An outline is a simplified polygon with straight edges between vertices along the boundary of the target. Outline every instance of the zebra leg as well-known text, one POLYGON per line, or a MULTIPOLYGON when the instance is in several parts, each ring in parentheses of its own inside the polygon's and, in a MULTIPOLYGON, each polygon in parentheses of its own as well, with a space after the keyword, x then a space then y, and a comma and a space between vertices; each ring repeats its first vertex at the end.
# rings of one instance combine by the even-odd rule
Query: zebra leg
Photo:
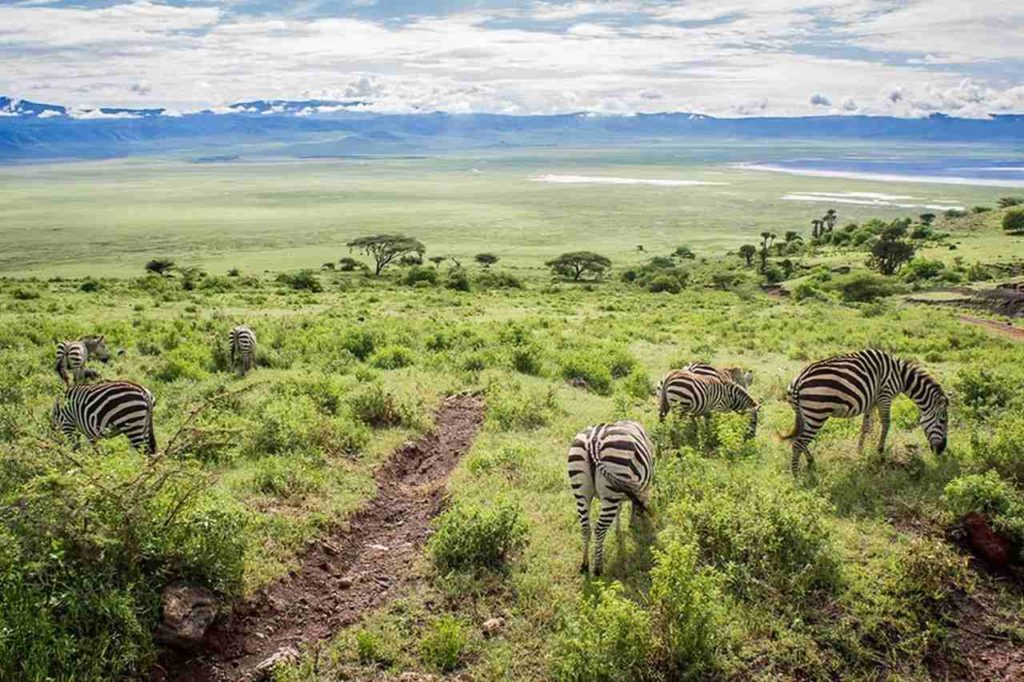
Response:
POLYGON ((880 399, 877 406, 879 416, 881 423, 881 433, 877 452, 880 456, 884 453, 887 436, 890 428, 891 418, 890 409, 891 411, 891 401, 888 399, 880 399))
POLYGON ((800 458, 801 453, 805 456, 807 461, 808 470, 812 469, 814 465, 814 458, 810 451, 809 444, 825 422, 827 417, 819 423, 808 419, 804 416, 800 421, 800 431, 794 435, 791 464, 791 469, 794 476, 798 474, 800 458))
POLYGON ((858 454, 862 454, 864 443, 873 426, 872 409, 869 409, 864 416, 862 426, 858 440, 857 449, 858 454))
POLYGON ((595 563, 594 576, 600 576, 603 569, 604 540, 607 531, 612 522, 616 519, 621 502, 621 500, 615 499, 602 499, 600 514, 595 530, 595 563))
POLYGON ((590 500, 581 496, 577 496, 576 500, 582 539, 583 541, 583 552, 580 573, 585 574, 589 571, 589 549, 591 533, 589 519, 589 505, 590 500))
POLYGON ((756 409, 751 411, 749 426, 744 438, 747 441, 751 440, 755 437, 758 423, 758 412, 756 409))

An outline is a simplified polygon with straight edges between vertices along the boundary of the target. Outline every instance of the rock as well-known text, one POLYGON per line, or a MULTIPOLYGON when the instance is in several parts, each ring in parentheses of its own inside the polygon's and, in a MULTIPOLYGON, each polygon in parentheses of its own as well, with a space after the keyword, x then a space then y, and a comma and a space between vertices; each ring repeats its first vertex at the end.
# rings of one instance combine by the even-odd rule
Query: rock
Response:
POLYGON ((575 377, 570 380, 569 384, 576 388, 586 389, 590 386, 587 381, 581 377, 575 377))
POLYGON ((339 579, 338 584, 339 588, 344 589, 348 589, 352 586, 354 581, 353 578, 347 576, 339 579))
POLYGON ((298 662, 301 653, 294 646, 286 646, 273 654, 259 663, 250 677, 253 682, 271 679, 276 667, 280 664, 292 664, 298 662))
POLYGON ((438 678, 432 675, 414 672, 404 672, 398 678, 399 682, 432 682, 438 678))
POLYGON ((337 556, 340 552, 337 546, 325 540, 322 544, 322 548, 325 553, 330 556, 337 556))
POLYGON ((382 552, 390 550, 388 547, 380 544, 368 544, 368 549, 376 551, 380 551, 382 552))
POLYGON ((194 647, 201 643, 207 630, 217 615, 219 601, 215 593, 205 588, 177 584, 166 587, 162 596, 162 619, 154 635, 157 642, 185 649, 194 647))
POLYGON ((994 566, 1000 568, 1007 568, 1009 553, 1009 542, 994 531, 985 516, 975 512, 971 512, 964 518, 964 524, 967 534, 967 539, 971 547, 976 554, 994 566))
POLYGON ((505 627, 506 623, 505 619, 501 617, 497 617, 489 619, 483 623, 482 628, 484 636, 489 639, 501 634, 505 627))

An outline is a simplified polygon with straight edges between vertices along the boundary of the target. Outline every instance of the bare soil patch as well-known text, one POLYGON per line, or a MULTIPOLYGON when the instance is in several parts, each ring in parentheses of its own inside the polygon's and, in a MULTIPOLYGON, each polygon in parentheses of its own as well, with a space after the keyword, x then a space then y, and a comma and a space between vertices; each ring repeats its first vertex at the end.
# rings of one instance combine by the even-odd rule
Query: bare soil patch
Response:
POLYGON ((435 430, 415 442, 405 443, 376 474, 378 494, 340 528, 307 549, 298 569, 258 593, 211 626, 200 650, 188 653, 168 651, 153 670, 151 680, 213 682, 259 679, 265 676, 260 665, 275 655, 291 658, 304 645, 323 640, 394 597, 409 578, 429 531, 430 521, 442 508, 445 481, 460 459, 469 449, 483 418, 483 404, 480 398, 460 396, 447 398, 437 410, 435 430))

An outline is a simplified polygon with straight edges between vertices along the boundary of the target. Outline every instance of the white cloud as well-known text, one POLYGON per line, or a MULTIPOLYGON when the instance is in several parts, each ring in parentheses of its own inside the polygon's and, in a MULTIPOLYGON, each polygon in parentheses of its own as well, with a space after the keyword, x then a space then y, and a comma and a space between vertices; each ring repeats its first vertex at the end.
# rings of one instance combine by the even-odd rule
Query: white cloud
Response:
POLYGON ((844 100, 833 111, 919 116, 938 111, 967 116, 1024 109, 1023 83, 994 78, 990 82, 957 70, 962 62, 1019 58, 1024 9, 1002 0, 968 11, 949 0, 852 0, 839 6, 829 0, 694 0, 685 4, 623 0, 540 2, 514 9, 468 11, 444 16, 407 17, 401 23, 345 17, 300 18, 283 14, 241 15, 211 7, 171 6, 142 0, 100 8, 0 5, 0 91, 35 100, 74 104, 83 101, 126 106, 170 106, 183 111, 256 98, 358 99, 381 111, 488 111, 505 113, 691 111, 723 115, 804 115, 833 105, 824 92, 843 92, 844 100), (906 51, 905 59, 874 58, 846 47, 906 51), (965 39, 956 50, 950 34, 954 26, 965 39), (982 34, 992 35, 992 49, 984 48, 982 34))

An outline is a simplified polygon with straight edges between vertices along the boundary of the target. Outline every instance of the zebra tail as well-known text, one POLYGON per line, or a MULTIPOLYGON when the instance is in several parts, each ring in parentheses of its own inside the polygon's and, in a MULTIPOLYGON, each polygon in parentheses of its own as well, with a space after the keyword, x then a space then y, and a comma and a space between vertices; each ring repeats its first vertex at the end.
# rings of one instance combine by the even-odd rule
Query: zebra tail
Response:
POLYGON ((603 462, 597 461, 597 469, 606 480, 609 488, 614 491, 624 494, 641 513, 648 514, 647 502, 643 498, 642 489, 635 483, 610 471, 603 462))
POLYGON ((155 455, 157 452, 157 444, 153 421, 153 412, 155 404, 155 400, 151 398, 147 418, 147 447, 149 455, 155 455))
POLYGON ((667 386, 668 382, 663 380, 659 387, 659 419, 663 421, 665 416, 667 415, 670 410, 667 395, 667 386))
POLYGON ((777 436, 781 441, 788 441, 798 436, 803 431, 804 423, 802 412, 799 407, 800 406, 794 404, 795 420, 793 428, 791 432, 787 434, 778 433, 777 436))
POLYGON ((69 381, 67 372, 66 355, 58 354, 55 370, 66 385, 69 381))

